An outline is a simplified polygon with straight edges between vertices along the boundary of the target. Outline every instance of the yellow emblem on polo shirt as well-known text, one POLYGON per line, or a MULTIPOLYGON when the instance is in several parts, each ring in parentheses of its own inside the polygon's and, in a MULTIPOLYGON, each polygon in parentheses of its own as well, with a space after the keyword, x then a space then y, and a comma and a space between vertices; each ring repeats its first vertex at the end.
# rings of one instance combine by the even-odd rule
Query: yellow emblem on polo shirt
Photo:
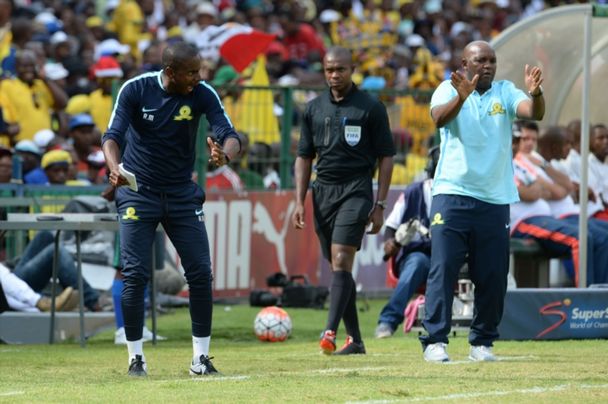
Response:
POLYGON ((431 226, 435 225, 439 225, 444 224, 444 219, 443 221, 441 213, 436 213, 433 218, 432 223, 431 221, 431 226))
POLYGON ((493 104, 491 109, 488 113, 490 116, 500 114, 506 114, 506 111, 500 103, 497 102, 493 104))
POLYGON ((175 121, 190 120, 194 119, 193 118, 191 114, 192 113, 191 108, 187 105, 183 105, 179 110, 179 114, 173 118, 175 121))
POLYGON ((136 212, 135 208, 131 207, 128 207, 126 210, 125 214, 122 217, 122 219, 127 220, 127 219, 134 220, 139 220, 139 218, 136 214, 136 212))

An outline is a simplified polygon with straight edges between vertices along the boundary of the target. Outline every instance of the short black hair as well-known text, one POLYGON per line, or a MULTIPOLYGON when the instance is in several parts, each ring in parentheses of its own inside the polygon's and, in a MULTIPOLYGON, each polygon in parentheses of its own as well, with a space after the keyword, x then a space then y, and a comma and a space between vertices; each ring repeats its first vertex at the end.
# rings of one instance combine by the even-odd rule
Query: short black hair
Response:
POLYGON ((162 64, 164 68, 169 67, 176 68, 174 67, 179 66, 192 59, 198 57, 199 53, 198 49, 195 45, 182 41, 171 44, 163 51, 162 58, 162 64))
POLYGON ((537 132, 541 131, 540 130, 538 125, 535 121, 527 120, 522 120, 517 122, 520 128, 520 130, 525 128, 526 129, 533 130, 537 132))

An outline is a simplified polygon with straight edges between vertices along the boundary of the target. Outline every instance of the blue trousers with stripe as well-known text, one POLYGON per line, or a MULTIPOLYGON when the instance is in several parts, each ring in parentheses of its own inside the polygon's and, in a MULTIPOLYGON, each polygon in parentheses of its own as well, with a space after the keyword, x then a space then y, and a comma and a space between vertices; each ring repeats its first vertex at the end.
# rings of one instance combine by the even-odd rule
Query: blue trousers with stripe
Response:
POLYGON ((120 224, 120 238, 122 269, 124 284, 122 295, 122 305, 126 338, 130 341, 141 340, 144 321, 144 292, 152 271, 152 247, 157 226, 160 222, 179 255, 189 287, 190 297, 190 312, 192 323, 192 335, 196 337, 208 337, 211 332, 212 306, 212 276, 208 238, 205 226, 202 207, 204 200, 204 191, 197 185, 192 183, 172 190, 157 190, 142 184, 137 193, 125 187, 120 187, 117 192, 116 202, 120 224))
MULTIPOLYGON (((546 250, 557 255, 571 254, 575 270, 575 282, 578 286, 580 268, 578 268, 579 256, 579 242, 578 215, 571 215, 559 220, 551 216, 535 216, 524 219, 515 227, 512 237, 521 238, 533 238, 546 250)), ((608 223, 591 218, 588 221, 587 256, 587 284, 608 282, 608 223)))
POLYGON ((487 203, 471 197, 456 195, 436 195, 433 199, 431 209, 431 266, 426 286, 424 327, 428 334, 420 337, 423 346, 439 342, 448 343, 448 336, 451 330, 452 308, 455 287, 460 269, 464 263, 468 263, 469 276, 475 287, 474 296, 474 310, 469 339, 471 345, 492 346, 494 340, 498 338, 497 328, 502 316, 507 283, 509 260, 509 205, 499 205, 487 203))

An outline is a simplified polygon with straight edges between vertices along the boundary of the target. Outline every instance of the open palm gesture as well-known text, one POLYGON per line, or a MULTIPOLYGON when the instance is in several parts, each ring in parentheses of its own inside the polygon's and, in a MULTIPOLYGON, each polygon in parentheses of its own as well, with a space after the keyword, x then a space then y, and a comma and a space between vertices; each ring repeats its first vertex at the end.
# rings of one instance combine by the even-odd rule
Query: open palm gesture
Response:
POLYGON ((477 74, 471 79, 473 80, 468 80, 467 77, 458 71, 456 71, 451 73, 451 82, 452 86, 456 89, 459 95, 463 100, 467 98, 475 89, 477 85, 479 79, 479 75, 477 74))
POLYGON ((540 68, 536 66, 529 66, 527 63, 525 66, 525 84, 529 94, 534 95, 538 94, 541 90, 540 91, 540 87, 543 81, 542 72, 540 68))

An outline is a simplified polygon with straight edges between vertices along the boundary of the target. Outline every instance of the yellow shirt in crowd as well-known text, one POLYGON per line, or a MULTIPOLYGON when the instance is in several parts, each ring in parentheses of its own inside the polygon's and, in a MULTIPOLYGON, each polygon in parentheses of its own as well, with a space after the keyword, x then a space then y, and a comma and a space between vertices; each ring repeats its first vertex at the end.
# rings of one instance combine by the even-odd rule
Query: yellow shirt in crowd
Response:
POLYGON ((51 92, 43 81, 39 79, 35 79, 31 87, 26 83, 17 78, 0 81, 0 95, 4 97, 3 108, 3 116, 6 122, 11 123, 18 123, 20 126, 20 131, 16 138, 16 141, 27 139, 32 140, 35 133, 42 129, 47 129, 51 128, 51 115, 54 102, 51 92))
POLYGON ((98 89, 89 94, 90 104, 90 113, 98 129, 103 133, 107 130, 112 110, 112 95, 104 95, 102 89, 98 89))
POLYGON ((131 48, 131 53, 138 61, 140 58, 140 54, 138 48, 138 43, 142 36, 142 30, 144 22, 143 12, 137 2, 132 0, 122 0, 114 12, 112 20, 109 26, 118 35, 118 39, 120 43, 129 45, 131 48))

